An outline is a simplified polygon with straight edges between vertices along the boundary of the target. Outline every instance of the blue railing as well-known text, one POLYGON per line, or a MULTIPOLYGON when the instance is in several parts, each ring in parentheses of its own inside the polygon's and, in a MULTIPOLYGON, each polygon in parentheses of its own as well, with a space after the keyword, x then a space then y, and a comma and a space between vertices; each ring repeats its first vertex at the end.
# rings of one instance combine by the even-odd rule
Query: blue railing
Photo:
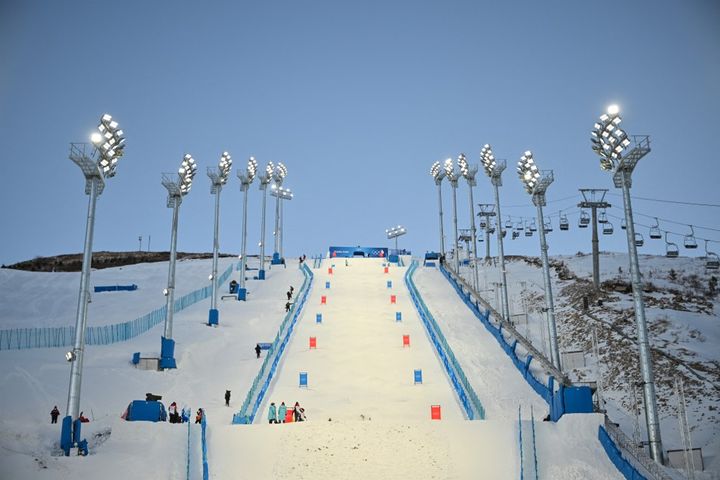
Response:
POLYGON ((314 275, 304 262, 301 267, 305 277, 297 297, 297 300, 285 317, 274 340, 271 345, 256 377, 253 382, 239 411, 233 415, 232 424, 252 424, 277 368, 279 362, 311 289, 314 275))
MULTIPOLYGON (((75 326, 70 326, 60 327, 22 328, 0 330, 0 350, 42 348, 72 346, 74 341, 75 326)), ((166 305, 133 320, 121 323, 108 325, 87 327, 85 334, 85 345, 106 345, 129 340, 148 331, 165 320, 166 314, 166 305)), ((207 286, 191 292, 175 300, 174 305, 174 312, 178 312, 210 296, 212 291, 212 286, 207 286)), ((219 285, 224 284, 232 273, 233 266, 231 264, 219 278, 219 285)))
POLYGON ((414 259, 405 275, 405 282, 418 313, 431 339, 465 411, 470 420, 485 418, 485 411, 481 403, 445 338, 441 330, 423 300, 412 279, 418 264, 414 259))
POLYGON ((202 462, 203 480, 209 480, 209 464, 207 454, 206 428, 206 413, 204 410, 201 421, 201 438, 202 458, 202 462))

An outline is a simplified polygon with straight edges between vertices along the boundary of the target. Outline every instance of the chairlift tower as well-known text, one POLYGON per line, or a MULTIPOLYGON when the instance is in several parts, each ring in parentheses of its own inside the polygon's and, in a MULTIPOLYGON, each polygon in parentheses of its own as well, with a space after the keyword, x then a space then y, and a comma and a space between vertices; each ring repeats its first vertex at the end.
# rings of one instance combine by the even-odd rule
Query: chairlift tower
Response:
MULTIPOLYGON (((486 249, 485 261, 489 263, 490 259, 490 218, 496 216, 495 207, 497 206, 494 204, 478 204, 480 211, 477 215, 484 219, 485 225, 484 229, 485 233, 486 249)), ((501 228, 499 221, 497 227, 501 228)))
POLYGON ((649 136, 633 136, 631 140, 623 129, 619 126, 622 121, 618 106, 612 104, 595 124, 591 136, 592 148, 600 157, 601 169, 612 172, 614 187, 622 189, 632 284, 640 359, 640 364, 645 404, 645 414, 651 458, 661 465, 663 464, 663 453, 656 397, 654 377, 644 305, 631 203, 630 190, 632 183, 632 174, 639 160, 650 152, 649 136), (623 153, 627 147, 631 147, 627 153, 623 153))
POLYGON ((584 198, 577 206, 585 209, 591 209, 592 215, 592 250, 593 272, 593 285, 598 290, 600 285, 599 278, 599 245, 597 223, 597 208, 607 209, 612 205, 605 201, 605 196, 609 189, 578 189, 584 198))

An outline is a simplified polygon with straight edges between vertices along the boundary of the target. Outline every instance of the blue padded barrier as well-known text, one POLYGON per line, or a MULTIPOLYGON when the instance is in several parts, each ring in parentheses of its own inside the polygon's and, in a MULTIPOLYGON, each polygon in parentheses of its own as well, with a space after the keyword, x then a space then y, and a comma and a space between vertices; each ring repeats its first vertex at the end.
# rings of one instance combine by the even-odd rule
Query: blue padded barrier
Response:
POLYGON ((277 334, 268 351, 258 373, 253 382, 239 411, 233 415, 232 424, 252 424, 276 371, 280 360, 311 289, 314 275, 304 262, 301 267, 305 277, 295 302, 281 324, 277 334))
POLYGON ((598 428, 598 438, 609 458, 621 474, 628 480, 646 480, 646 477, 640 474, 622 455, 622 453, 609 435, 604 427, 601 424, 598 428))
POLYGON ((412 279, 417 267, 417 261, 413 261, 405 275, 405 282, 417 311, 435 348, 437 353, 441 360, 464 409, 469 419, 485 419, 485 414, 484 408, 472 387, 468 381, 459 363, 453 353, 440 329, 423 300, 412 279))
POLYGON ((125 285, 103 286, 94 286, 94 292, 98 293, 99 292, 122 291, 133 291, 138 289, 138 287, 135 283, 130 285, 125 285))
MULTIPOLYGON (((75 326, 66 326, 64 327, 22 328, 0 330, 0 350, 63 347, 73 346, 75 326)), ((126 341, 146 332, 164 321, 166 316, 166 305, 133 320, 121 323, 108 325, 87 327, 85 333, 85 345, 106 345, 126 341)), ((210 296, 212 291, 212 286, 207 286, 191 292, 177 299, 174 304, 174 312, 178 312, 210 296)), ((231 264, 219 278, 219 284, 225 283, 232 272, 233 267, 231 264)))
POLYGON ((202 458, 203 480, 209 480, 209 465, 207 453, 207 449, 206 430, 207 426, 206 419, 206 413, 203 409, 203 415, 201 421, 201 438, 202 458))

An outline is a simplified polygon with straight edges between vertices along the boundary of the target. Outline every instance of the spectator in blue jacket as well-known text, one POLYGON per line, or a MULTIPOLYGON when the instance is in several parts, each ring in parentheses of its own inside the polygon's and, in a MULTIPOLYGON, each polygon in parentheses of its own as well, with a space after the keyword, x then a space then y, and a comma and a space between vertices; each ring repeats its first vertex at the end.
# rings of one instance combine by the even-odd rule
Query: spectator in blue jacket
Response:
POLYGON ((275 406, 274 402, 271 402, 271 404, 269 408, 268 419, 270 424, 277 423, 278 423, 277 418, 276 406, 275 406))
POLYGON ((287 408, 284 402, 281 402, 281 404, 278 411, 278 415, 279 423, 285 423, 287 408))

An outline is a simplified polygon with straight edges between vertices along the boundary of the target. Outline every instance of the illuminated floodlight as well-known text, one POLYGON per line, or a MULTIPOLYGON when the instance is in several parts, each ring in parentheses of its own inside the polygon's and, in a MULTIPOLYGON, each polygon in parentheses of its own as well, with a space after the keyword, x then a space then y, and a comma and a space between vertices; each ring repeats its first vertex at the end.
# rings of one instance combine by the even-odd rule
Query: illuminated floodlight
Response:
POLYGON ((601 115, 599 119, 594 125, 591 135, 592 148, 601 158, 600 163, 601 169, 609 171, 617 167, 622 158, 623 152, 631 143, 625 131, 620 126, 622 119, 619 114, 619 107, 616 105, 611 105, 607 110, 606 114, 601 115))
POLYGON ((240 180, 241 184, 241 191, 247 191, 248 187, 253 181, 257 173, 258 164, 254 157, 251 156, 248 160, 247 167, 245 171, 238 171, 237 175, 240 180))
POLYGON ((392 239, 398 237, 407 233, 407 232, 406 228, 400 225, 385 230, 388 239, 392 239))
POLYGON ((534 161, 533 156, 531 151, 526 151, 521 157, 520 161, 518 163, 517 172, 520 179, 524 185, 527 193, 532 194, 538 185, 540 177, 540 173, 534 161))

